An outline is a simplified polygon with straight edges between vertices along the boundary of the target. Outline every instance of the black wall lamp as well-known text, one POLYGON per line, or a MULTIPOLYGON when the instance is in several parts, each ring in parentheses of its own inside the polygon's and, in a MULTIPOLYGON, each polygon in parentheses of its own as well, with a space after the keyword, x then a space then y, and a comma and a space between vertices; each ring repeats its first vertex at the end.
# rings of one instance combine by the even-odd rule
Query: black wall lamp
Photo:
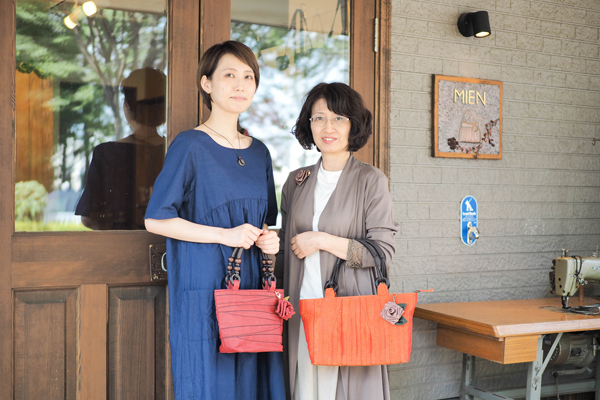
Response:
POLYGON ((476 12, 470 13, 465 13, 460 16, 458 20, 458 28, 460 32, 463 36, 468 37, 474 36, 480 38, 482 38, 490 35, 491 33, 490 25, 489 20, 489 16, 487 11, 480 11, 476 12))

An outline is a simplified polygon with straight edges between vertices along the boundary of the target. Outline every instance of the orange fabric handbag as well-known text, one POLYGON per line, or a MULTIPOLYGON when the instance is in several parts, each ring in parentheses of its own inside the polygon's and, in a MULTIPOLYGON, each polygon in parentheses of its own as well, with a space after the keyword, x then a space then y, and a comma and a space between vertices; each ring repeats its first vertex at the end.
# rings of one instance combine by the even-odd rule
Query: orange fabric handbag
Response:
POLYGON ((242 248, 235 248, 227 266, 228 273, 225 279, 227 289, 214 290, 215 305, 221 343, 219 349, 221 353, 256 352, 282 352, 282 329, 283 319, 289 319, 294 312, 291 304, 283 298, 283 289, 276 289, 276 279, 274 275, 273 261, 263 256, 262 264, 263 278, 263 289, 239 290, 240 281, 242 248))
POLYGON ((377 295, 336 297, 337 279, 342 262, 339 258, 330 278, 325 287, 325 298, 300 300, 300 312, 304 327, 312 365, 349 366, 386 365, 409 362, 412 340, 413 313, 417 302, 418 293, 390 294, 384 255, 375 242, 368 240, 359 240, 371 253, 375 261, 377 274, 376 282, 378 290, 377 295))

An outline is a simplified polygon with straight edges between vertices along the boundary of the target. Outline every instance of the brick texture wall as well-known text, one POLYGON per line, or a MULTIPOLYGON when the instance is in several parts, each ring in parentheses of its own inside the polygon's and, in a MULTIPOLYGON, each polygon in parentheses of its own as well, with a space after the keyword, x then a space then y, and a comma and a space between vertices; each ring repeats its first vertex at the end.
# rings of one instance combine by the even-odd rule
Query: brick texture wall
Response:
MULTIPOLYGON (((420 302, 474 301, 544 297, 549 295, 548 273, 553 259, 560 254, 560 248, 569 248, 572 254, 589 256, 600 242, 600 143, 592 147, 592 137, 600 138, 600 61, 599 56, 600 0, 392 0, 391 172, 390 187, 395 204, 395 214, 402 227, 397 237, 396 259, 392 268, 392 287, 406 291, 433 288, 435 292, 420 295, 420 302), (503 160, 471 160, 435 158, 431 157, 432 119, 432 78, 434 74, 498 80, 503 82, 503 160), (473 195, 478 201, 481 238, 472 248, 462 244, 459 237, 459 203, 465 195, 473 195), (462 13, 486 9, 490 15, 492 36, 481 39, 462 37, 456 28, 457 19, 462 13)), ((436 325, 422 320, 415 320, 412 358, 409 364, 389 367, 392 399, 413 400, 444 399, 459 396, 462 354, 435 346, 436 325)), ((479 361, 477 384, 491 389, 525 384, 526 365, 503 365, 479 361)))

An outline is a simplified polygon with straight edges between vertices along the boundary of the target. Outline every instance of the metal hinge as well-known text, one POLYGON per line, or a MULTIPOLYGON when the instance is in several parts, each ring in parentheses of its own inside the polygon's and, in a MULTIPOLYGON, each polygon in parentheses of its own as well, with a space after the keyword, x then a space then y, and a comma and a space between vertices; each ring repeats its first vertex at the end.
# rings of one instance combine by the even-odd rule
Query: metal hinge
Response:
POLYGON ((378 52, 378 47, 379 29, 379 19, 377 18, 375 18, 374 29, 374 52, 378 52))

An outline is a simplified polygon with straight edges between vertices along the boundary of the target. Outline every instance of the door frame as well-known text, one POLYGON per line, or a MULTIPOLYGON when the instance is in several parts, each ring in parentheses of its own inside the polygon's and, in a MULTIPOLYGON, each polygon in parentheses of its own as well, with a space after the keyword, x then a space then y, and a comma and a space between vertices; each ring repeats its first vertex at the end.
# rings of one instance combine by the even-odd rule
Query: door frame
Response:
POLYGON ((389 160, 390 124, 390 108, 391 54, 390 46, 391 34, 391 0, 369 0, 351 1, 351 18, 350 79, 350 85, 361 94, 367 107, 373 114, 373 134, 368 143, 362 149, 355 153, 355 157, 364 162, 370 163, 380 169, 389 178, 390 164, 389 160), (375 53, 375 36, 377 32, 377 50, 375 53), (352 34, 357 31, 361 31, 360 35, 352 34), (362 18, 366 15, 374 18, 362 18), (360 14, 361 18, 354 18, 360 14))
POLYGON ((391 100, 391 37, 392 7, 391 0, 376 0, 375 5, 376 9, 375 14, 379 21, 378 25, 379 31, 378 51, 375 61, 375 67, 374 88, 375 92, 374 119, 374 160, 373 165, 379 168, 389 179, 390 175, 391 100))
POLYGON ((0 146, 0 221, 0 354, 5 355, 0 360, 0 376, 12 378, 0 380, 0 395, 2 399, 13 399, 13 354, 12 281, 11 267, 12 263, 11 240, 14 229, 14 202, 15 128, 16 102, 15 98, 16 60, 14 56, 16 52, 15 15, 15 0, 0 1, 0 34, 4 38, 0 43, 0 57, 5 61, 0 63, 0 80, 2 86, 0 100, 0 142, 4 145, 0 146))
MULTIPOLYGON (((96 283, 100 276, 103 283, 111 283, 105 276, 120 276, 119 283, 149 283, 147 251, 129 251, 128 267, 124 270, 119 263, 107 263, 106 259, 120 246, 123 252, 132 243, 141 249, 149 244, 164 242, 164 238, 143 231, 119 232, 14 232, 14 177, 15 173, 16 63, 14 55, 16 51, 15 18, 16 0, 2 0, 0 5, 0 59, 5 60, 0 65, 0 187, 0 355, 0 375, 12 378, 0 380, 0 400, 13 399, 14 376, 13 363, 13 272, 16 278, 35 275, 44 288, 65 287, 65 276, 70 276, 67 287, 96 283), (63 274, 60 280, 44 275, 45 265, 57 265, 61 266, 63 274), (81 273, 81 265, 87 265, 86 273, 81 273)), ((218 0, 169 0, 168 58, 169 62, 168 87, 168 142, 172 140, 177 133, 197 124, 202 114, 198 92, 190 88, 192 82, 196 83, 196 72, 199 53, 213 44, 229 38, 229 24, 219 24, 214 21, 229 21, 230 9, 218 0)), ((353 35, 351 46, 351 85, 361 93, 374 115, 374 132, 371 145, 360 158, 371 162, 389 176, 390 74, 391 0, 362 0, 351 2, 352 16, 374 13, 379 20, 379 51, 373 53, 374 37, 374 20, 352 18, 352 33, 361 30, 370 34, 353 35)))

